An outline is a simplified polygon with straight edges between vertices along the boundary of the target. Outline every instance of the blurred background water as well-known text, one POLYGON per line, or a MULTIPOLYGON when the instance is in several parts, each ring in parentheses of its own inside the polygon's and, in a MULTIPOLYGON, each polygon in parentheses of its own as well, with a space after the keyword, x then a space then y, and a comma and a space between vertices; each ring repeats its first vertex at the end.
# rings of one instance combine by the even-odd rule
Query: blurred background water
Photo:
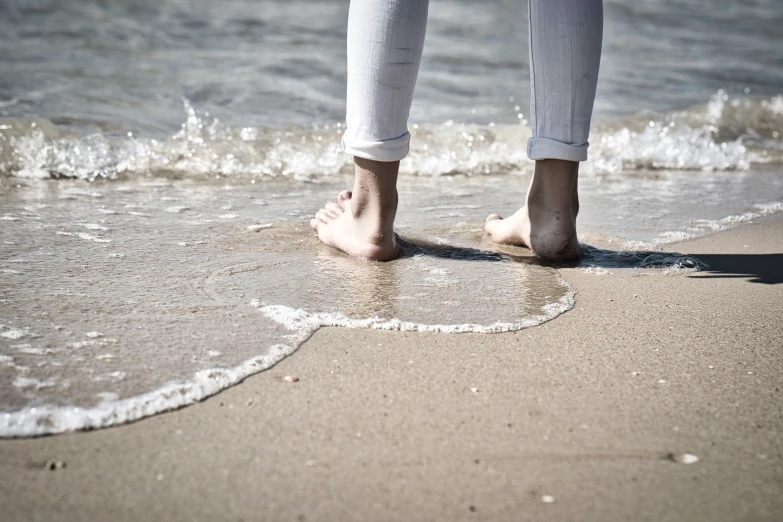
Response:
MULTIPOLYGON (((163 0, 1 0, 0 11, 1 46, 0 115, 11 118, 46 118, 58 125, 137 133, 160 137, 170 135, 183 122, 182 99, 233 127, 284 127, 341 122, 344 117, 347 0, 163 0)), ((648 111, 679 109, 704 103, 718 90, 737 96, 770 97, 783 90, 783 3, 776 1, 669 0, 650 2, 606 0, 605 5, 605 40, 595 114, 598 123, 648 111)), ((466 0, 432 0, 422 67, 410 121, 417 123, 441 123, 448 120, 476 123, 515 123, 527 116, 529 96, 526 1, 498 0, 478 3, 466 0)))

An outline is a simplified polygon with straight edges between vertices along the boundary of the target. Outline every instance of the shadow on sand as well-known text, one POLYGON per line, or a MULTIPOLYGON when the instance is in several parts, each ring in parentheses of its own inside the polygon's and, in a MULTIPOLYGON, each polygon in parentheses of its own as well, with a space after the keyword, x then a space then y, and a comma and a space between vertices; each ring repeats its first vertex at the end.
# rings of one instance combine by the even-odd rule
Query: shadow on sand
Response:
POLYGON ((428 243, 417 238, 415 242, 398 237, 402 257, 423 255, 442 258, 489 262, 510 261, 556 268, 582 268, 595 267, 607 269, 681 269, 693 270, 691 277, 714 278, 747 278, 749 282, 765 284, 783 284, 783 254, 685 254, 676 252, 654 251, 621 251, 605 250, 582 244, 582 258, 574 261, 556 262, 542 260, 534 256, 530 250, 522 247, 482 244, 483 249, 428 243))
POLYGON ((778 284, 783 283, 783 253, 775 253, 773 254, 708 254, 698 255, 697 258, 709 266, 691 277, 714 278, 747 278, 749 282, 765 284, 778 284))

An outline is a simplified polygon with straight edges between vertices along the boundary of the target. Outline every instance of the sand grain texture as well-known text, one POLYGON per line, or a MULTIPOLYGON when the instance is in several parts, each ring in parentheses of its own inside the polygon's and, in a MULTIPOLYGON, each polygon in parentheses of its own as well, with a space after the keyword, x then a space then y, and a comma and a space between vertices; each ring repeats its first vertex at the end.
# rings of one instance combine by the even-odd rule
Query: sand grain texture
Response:
POLYGON ((34 439, 0 441, 0 509, 3 521, 42 520, 373 520, 598 520, 783 521, 783 219, 776 219, 673 246, 676 250, 701 255, 715 270, 690 276, 600 276, 566 268, 560 272, 578 291, 576 308, 544 325, 514 333, 490 335, 450 335, 325 328, 317 332, 293 357, 200 404, 117 428, 34 439))

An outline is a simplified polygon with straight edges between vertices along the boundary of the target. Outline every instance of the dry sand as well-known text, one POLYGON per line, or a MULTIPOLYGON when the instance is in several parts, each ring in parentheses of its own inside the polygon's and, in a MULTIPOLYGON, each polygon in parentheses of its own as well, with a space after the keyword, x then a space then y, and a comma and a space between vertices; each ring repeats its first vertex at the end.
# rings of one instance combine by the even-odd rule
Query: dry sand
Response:
POLYGON ((0 517, 4 522, 36 520, 260 520, 281 521, 488 520, 783 521, 783 218, 672 246, 668 249, 701 255, 715 270, 690 276, 595 275, 568 268, 560 272, 579 292, 575 309, 544 325, 515 333, 491 335, 439 335, 331 328, 321 329, 292 358, 203 403, 118 428, 26 440, 0 441, 0 517), (673 462, 686 452, 699 458, 690 464, 673 462), (47 461, 63 461, 66 467, 49 471, 47 461))

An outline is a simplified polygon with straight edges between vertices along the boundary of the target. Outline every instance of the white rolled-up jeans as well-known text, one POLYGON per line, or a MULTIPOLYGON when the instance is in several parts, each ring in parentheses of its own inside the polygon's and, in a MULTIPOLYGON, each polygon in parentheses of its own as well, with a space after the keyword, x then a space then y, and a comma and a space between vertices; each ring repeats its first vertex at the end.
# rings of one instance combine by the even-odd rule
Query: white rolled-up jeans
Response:
MULTIPOLYGON (((351 0, 349 12, 347 47, 347 128, 342 138, 343 149, 351 155, 378 161, 391 162, 403 159, 409 151, 410 139, 407 124, 424 43, 429 0, 351 0)), ((602 0, 529 0, 529 50, 531 93, 530 118, 532 135, 527 144, 527 153, 531 160, 554 159, 582 161, 587 159, 588 137, 600 61, 603 23, 602 0)))

